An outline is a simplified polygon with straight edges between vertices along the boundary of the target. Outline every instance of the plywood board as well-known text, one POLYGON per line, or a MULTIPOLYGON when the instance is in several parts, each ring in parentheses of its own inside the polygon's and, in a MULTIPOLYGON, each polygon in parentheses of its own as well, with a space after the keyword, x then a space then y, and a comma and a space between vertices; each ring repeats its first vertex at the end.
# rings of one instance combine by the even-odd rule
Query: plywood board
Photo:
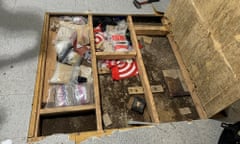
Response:
POLYGON ((206 111, 207 117, 210 117, 227 107, 234 102, 239 99, 238 94, 234 94, 230 91, 237 91, 238 87, 236 84, 240 77, 239 72, 240 72, 239 67, 240 66, 239 59, 240 50, 239 49, 239 41, 238 37, 240 30, 238 23, 240 16, 238 6, 240 2, 235 0, 230 2, 222 0, 215 2, 203 0, 176 1, 172 0, 168 9, 166 15, 170 22, 170 30, 179 48, 177 50, 185 66, 190 78, 193 83, 193 90, 197 97, 199 97, 199 101, 205 111, 206 111))

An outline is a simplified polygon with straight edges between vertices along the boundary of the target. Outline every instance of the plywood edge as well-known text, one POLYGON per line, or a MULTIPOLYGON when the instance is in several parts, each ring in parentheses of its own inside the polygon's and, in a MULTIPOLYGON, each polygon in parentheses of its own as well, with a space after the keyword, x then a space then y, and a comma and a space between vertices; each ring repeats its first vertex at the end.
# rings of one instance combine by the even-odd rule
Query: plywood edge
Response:
POLYGON ((129 28, 131 36, 133 47, 135 47, 135 49, 137 53, 136 60, 138 68, 141 81, 142 85, 144 89, 145 98, 147 103, 147 105, 152 121, 157 123, 160 122, 159 119, 155 104, 151 90, 151 89, 147 75, 146 70, 144 66, 144 65, 141 53, 138 47, 138 42, 133 23, 132 18, 131 16, 128 16, 129 28))
POLYGON ((199 97, 194 90, 194 85, 187 70, 185 65, 183 61, 180 53, 178 49, 179 49, 178 46, 174 40, 173 36, 172 34, 168 34, 167 37, 169 41, 176 58, 181 71, 183 77, 185 81, 192 98, 198 113, 201 119, 205 119, 208 118, 207 114, 199 98, 199 97))
POLYGON ((47 42, 48 36, 49 15, 50 14, 45 14, 43 28, 41 42, 40 52, 38 58, 38 64, 36 78, 34 94, 33 98, 32 109, 29 126, 28 134, 28 138, 35 137, 36 135, 35 136, 36 127, 38 126, 37 121, 39 113, 39 109, 38 108, 40 104, 39 103, 39 99, 40 101, 43 79, 44 72, 43 71, 45 63, 46 49, 47 42))
POLYGON ((136 56, 136 52, 135 51, 131 51, 129 52, 96 52, 96 55, 97 59, 130 59, 135 57, 136 56))
POLYGON ((115 129, 111 129, 99 131, 94 131, 86 132, 78 133, 70 134, 69 136, 69 140, 74 141, 75 141, 76 144, 78 144, 92 137, 99 137, 108 136, 112 134, 117 131, 126 131, 134 129, 148 127, 153 127, 151 126, 143 126, 139 127, 133 127, 127 128, 115 129))
POLYGON ((98 130, 102 130, 103 129, 102 126, 102 119, 101 112, 100 99, 99 86, 98 73, 97 64, 95 48, 95 43, 93 29, 93 20, 92 15, 88 15, 88 21, 90 33, 90 40, 91 48, 92 60, 91 58, 92 62, 92 68, 94 91, 95 100, 96 110, 96 116, 97 128, 98 130))
POLYGON ((75 112, 82 111, 91 110, 95 110, 95 104, 90 104, 92 105, 84 105, 72 106, 62 107, 58 107, 50 108, 40 109, 40 115, 46 115, 55 114, 64 113, 75 112))
POLYGON ((239 93, 240 91, 240 86, 239 81, 235 81, 232 85, 228 87, 222 92, 224 94, 218 94, 217 96, 206 103, 204 105, 205 108, 208 109, 207 113, 209 118, 215 115, 228 107, 232 104, 240 99, 239 93), (227 100, 223 98, 226 98, 226 95, 228 99, 227 100))

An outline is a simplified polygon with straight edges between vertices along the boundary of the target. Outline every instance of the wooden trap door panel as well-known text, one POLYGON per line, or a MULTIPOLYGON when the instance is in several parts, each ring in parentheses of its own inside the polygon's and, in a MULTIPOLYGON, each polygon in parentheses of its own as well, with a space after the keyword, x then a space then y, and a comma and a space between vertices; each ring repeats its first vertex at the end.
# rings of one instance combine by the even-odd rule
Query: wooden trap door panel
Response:
POLYGON ((211 117, 240 99, 240 84, 239 80, 240 76, 239 38, 240 29, 239 24, 239 15, 240 11, 238 7, 239 5, 239 1, 232 1, 230 2, 222 0, 216 1, 205 1, 189 0, 187 1, 171 1, 170 5, 165 15, 171 24, 170 31, 171 29, 173 35, 169 35, 173 45, 175 54, 180 61, 185 76, 188 77, 188 83, 190 92, 192 92, 194 98, 203 118, 211 117), (177 42, 177 46, 173 43, 177 42))

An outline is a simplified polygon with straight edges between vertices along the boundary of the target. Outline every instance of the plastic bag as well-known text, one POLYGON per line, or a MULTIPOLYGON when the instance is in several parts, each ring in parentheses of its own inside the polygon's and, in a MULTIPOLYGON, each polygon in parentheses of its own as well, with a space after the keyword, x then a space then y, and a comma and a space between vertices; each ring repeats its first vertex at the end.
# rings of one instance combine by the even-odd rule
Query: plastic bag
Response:
POLYGON ((49 83, 54 84, 66 84, 70 82, 73 78, 73 77, 77 77, 72 75, 73 74, 73 70, 76 69, 78 69, 80 73, 80 67, 75 67, 60 63, 58 63, 57 62, 55 71, 52 77, 49 81, 49 83))
POLYGON ((71 49, 72 45, 71 41, 67 40, 63 41, 61 41, 57 42, 55 46, 58 60, 60 62, 62 62, 67 55, 71 49))
POLYGON ((92 68, 84 65, 81 65, 80 68, 80 76, 84 77, 88 79, 92 78, 92 68))
POLYGON ((49 92, 46 106, 45 107, 49 108, 53 107, 57 107, 68 106, 74 105, 73 90, 73 88, 71 86, 67 85, 52 85, 49 90, 49 92))
POLYGON ((74 17, 73 18, 73 23, 75 24, 82 25, 87 24, 87 19, 85 17, 81 16, 76 16, 74 17))
POLYGON ((59 25, 61 26, 60 27, 57 33, 56 40, 56 41, 60 41, 69 40, 71 39, 71 36, 72 38, 76 30, 72 28, 64 26, 59 25))
POLYGON ((115 31, 119 33, 118 34, 126 35, 126 33, 128 26, 127 22, 124 20, 122 20, 118 22, 116 28, 115 26, 115 31))
POLYGON ((79 84, 75 85, 74 90, 74 97, 75 105, 90 104, 94 103, 93 102, 93 97, 92 84, 90 83, 82 83, 84 84, 79 84))
POLYGON ((74 29, 77 33, 77 43, 79 43, 81 45, 86 45, 90 43, 89 32, 89 28, 87 24, 83 25, 79 25, 73 24, 70 22, 59 21, 61 22, 59 23, 61 27, 66 27, 72 29, 74 29))
POLYGON ((66 58, 65 56, 62 62, 70 65, 80 65, 80 62, 82 57, 72 49, 70 51, 66 56, 66 58))

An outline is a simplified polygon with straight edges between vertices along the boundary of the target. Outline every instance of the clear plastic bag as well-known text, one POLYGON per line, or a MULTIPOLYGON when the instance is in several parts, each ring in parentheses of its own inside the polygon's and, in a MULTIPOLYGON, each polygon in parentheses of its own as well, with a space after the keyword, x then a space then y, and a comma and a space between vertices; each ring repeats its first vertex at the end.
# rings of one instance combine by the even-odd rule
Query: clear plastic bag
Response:
MULTIPOLYGON (((71 66, 64 64, 58 62, 56 65, 55 71, 53 75, 49 81, 50 84, 67 84, 73 79, 72 77, 74 76, 72 76, 74 68, 76 69, 76 67, 71 66)), ((78 69, 80 69, 79 66, 78 69)))
POLYGON ((90 104, 94 103, 93 102, 93 87, 91 83, 84 83, 80 84, 74 85, 74 99, 75 105, 90 104))
POLYGON ((75 30, 77 33, 77 43, 81 45, 86 45, 90 43, 89 32, 89 28, 87 24, 83 25, 79 25, 73 24, 70 22, 68 22, 60 21, 60 27, 64 27, 75 30))
POLYGON ((65 84, 57 85, 53 85, 49 88, 49 92, 47 102, 45 106, 45 108, 59 107, 68 106, 80 105, 89 104, 93 104, 94 102, 94 98, 93 87, 92 83, 84 83, 80 84, 71 84, 63 85, 65 84))
POLYGON ((73 93, 73 89, 72 86, 68 85, 52 85, 49 90, 49 92, 46 106, 45 107, 47 108, 56 107, 69 106, 74 105, 73 93))
POLYGON ((70 40, 66 40, 64 41, 58 41, 55 46, 58 60, 60 62, 62 62, 68 54, 71 49, 72 45, 71 41, 70 40))
POLYGON ((66 56, 66 58, 65 56, 62 62, 70 65, 81 65, 79 64, 81 60, 81 56, 72 49, 70 51, 66 56))
POLYGON ((60 27, 57 33, 56 40, 57 41, 71 40, 71 39, 75 34, 76 30, 75 29, 64 26, 59 25, 61 26, 60 27))

